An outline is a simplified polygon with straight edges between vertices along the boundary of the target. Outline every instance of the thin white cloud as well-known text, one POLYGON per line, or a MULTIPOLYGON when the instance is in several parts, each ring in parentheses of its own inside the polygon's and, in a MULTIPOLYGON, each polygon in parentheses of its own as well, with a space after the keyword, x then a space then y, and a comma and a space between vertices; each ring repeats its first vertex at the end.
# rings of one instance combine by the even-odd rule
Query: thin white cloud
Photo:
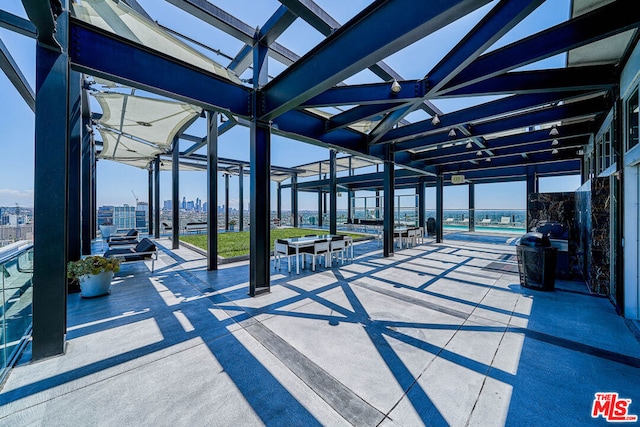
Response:
POLYGON ((0 206, 13 206, 17 203, 22 206, 31 207, 33 206, 34 192, 33 190, 26 190, 6 189, 0 188, 0 206))

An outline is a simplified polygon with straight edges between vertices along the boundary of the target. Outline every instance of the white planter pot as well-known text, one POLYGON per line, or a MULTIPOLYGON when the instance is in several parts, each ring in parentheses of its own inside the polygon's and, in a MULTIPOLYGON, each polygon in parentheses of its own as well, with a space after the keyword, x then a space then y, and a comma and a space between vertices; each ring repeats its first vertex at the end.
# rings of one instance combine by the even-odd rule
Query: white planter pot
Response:
POLYGON ((111 281, 114 275, 112 271, 107 272, 102 272, 96 275, 85 275, 80 277, 79 279, 81 290, 81 296, 84 298, 91 298, 106 295, 110 292, 111 281))

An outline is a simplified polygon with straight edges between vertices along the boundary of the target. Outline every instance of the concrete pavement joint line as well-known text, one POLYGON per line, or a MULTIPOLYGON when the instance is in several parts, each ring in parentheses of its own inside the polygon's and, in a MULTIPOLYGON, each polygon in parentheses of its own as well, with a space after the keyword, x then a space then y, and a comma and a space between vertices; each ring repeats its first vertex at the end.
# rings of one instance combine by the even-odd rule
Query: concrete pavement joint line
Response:
POLYGON ((352 425, 376 425, 384 419, 385 415, 367 402, 319 366, 297 350, 260 322, 244 329, 259 342, 323 400, 352 425))
MULTIPOLYGON (((482 384, 479 391, 475 401, 465 424, 465 427, 468 427, 481 396, 487 380, 489 374, 493 368, 496 357, 498 352, 507 333, 508 327, 505 327, 498 344, 493 354, 491 362, 483 379, 482 384)), ((519 294, 513 304, 511 312, 513 314, 517 306, 519 300, 521 296, 519 294)), ((509 325, 513 317, 513 316, 510 316, 509 321, 509 325)))

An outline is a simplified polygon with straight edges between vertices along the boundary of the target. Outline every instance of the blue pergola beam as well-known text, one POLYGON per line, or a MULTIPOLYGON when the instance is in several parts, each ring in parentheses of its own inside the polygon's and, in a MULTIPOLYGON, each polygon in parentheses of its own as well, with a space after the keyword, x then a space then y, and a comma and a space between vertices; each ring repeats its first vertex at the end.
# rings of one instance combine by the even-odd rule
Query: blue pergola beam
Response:
POLYGON ((581 161, 574 159, 562 160, 534 165, 524 165, 504 167, 502 168, 477 170, 464 172, 465 179, 476 182, 483 180, 490 182, 495 182, 498 180, 509 181, 522 180, 529 175, 533 175, 534 173, 538 176, 567 175, 580 173, 581 161))
POLYGON ((35 112, 35 93, 7 48, 0 38, 0 68, 5 74, 9 80, 30 108, 35 112))
POLYGON ((458 165, 462 162, 466 162, 471 160, 479 162, 486 161, 486 158, 496 159, 515 156, 530 155, 544 152, 548 152, 555 148, 559 150, 564 149, 572 148, 576 150, 588 144, 589 140, 589 136, 581 136, 579 137, 574 137, 559 139, 557 145, 552 145, 551 141, 544 141, 531 144, 521 145, 499 148, 492 147, 492 155, 488 156, 482 151, 482 156, 477 156, 477 150, 470 150, 466 153, 438 160, 434 159, 428 159, 427 164, 436 164, 439 166, 458 165))
MULTIPOLYGON (((251 26, 233 16, 205 0, 166 0, 166 1, 209 24, 223 31, 233 37, 248 45, 253 45, 255 29, 251 26)), ((299 56, 278 43, 274 43, 269 46, 269 55, 285 65, 289 65, 295 61, 299 56)))
MULTIPOLYGON (((295 21, 296 15, 289 11, 285 6, 281 6, 260 29, 259 39, 264 43, 268 45, 275 43, 276 39, 295 21)), ((252 63, 252 45, 245 44, 231 62, 228 68, 240 75, 250 67, 252 63)))
POLYGON ((347 105, 357 105, 376 104, 393 102, 402 103, 419 100, 426 94, 427 80, 407 80, 405 81, 399 81, 401 88, 400 93, 394 94, 390 89, 390 85, 388 82, 334 87, 327 90, 301 104, 300 107, 307 108, 347 105))
POLYGON ((536 153, 526 157, 516 155, 512 156, 517 158, 508 158, 508 157, 492 159, 488 163, 484 158, 479 160, 477 163, 465 162, 458 164, 441 166, 442 173, 456 173, 466 174, 467 172, 479 170, 488 171, 493 169, 506 168, 520 166, 526 166, 546 164, 550 164, 557 162, 578 159, 582 157, 577 155, 575 149, 568 148, 567 150, 559 149, 557 154, 551 154, 552 149, 550 146, 547 153, 536 153))
POLYGON ((4 28, 22 35, 35 39, 37 34, 35 25, 30 21, 21 17, 15 15, 3 10, 0 10, 0 27, 4 28))
POLYGON ((71 62, 74 69, 92 75, 184 101, 197 104, 206 109, 224 109, 241 116, 249 116, 251 89, 238 85, 161 53, 130 41, 117 35, 89 25, 79 20, 71 19, 70 28, 71 36, 74 41, 69 47, 71 62))
POLYGON ((553 56, 623 32, 637 27, 640 23, 640 16, 637 12, 637 2, 630 0, 619 0, 541 32, 479 57, 471 64, 454 78, 439 93, 445 93, 459 88, 553 56))
MULTIPOLYGON (((327 37, 341 27, 341 24, 332 17, 312 0, 280 0, 280 2, 286 6, 297 15, 326 37, 327 37)), ((368 68, 385 82, 389 82, 395 79, 398 81, 404 80, 401 75, 394 70, 387 64, 383 61, 380 61, 368 68)), ((431 115, 435 112, 439 112, 436 107, 427 100, 423 100, 421 104, 431 115)))
POLYGON ((434 82, 429 92, 435 93, 460 71, 465 68, 487 49, 502 37, 540 5, 545 0, 501 0, 438 64, 428 73, 429 80, 434 82))
MULTIPOLYGON (((526 132, 495 138, 488 140, 484 140, 484 147, 480 148, 474 145, 471 149, 466 148, 466 144, 456 145, 445 149, 433 150, 415 154, 414 157, 417 160, 425 160, 432 164, 436 160, 442 159, 447 160, 458 157, 470 152, 475 154, 479 150, 498 150, 506 148, 517 147, 526 148, 527 145, 545 141, 550 142, 555 138, 549 135, 549 129, 543 129, 541 130, 526 132)), ((593 132, 593 127, 590 121, 573 124, 558 126, 559 136, 554 137, 559 140, 568 137, 584 137, 588 138, 593 132)))
POLYGON ((609 90, 616 86, 619 79, 617 75, 619 70, 615 64, 608 64, 555 69, 529 71, 511 72, 496 76, 449 92, 440 98, 451 97, 519 94, 549 92, 554 91, 584 91, 609 90))
POLYGON ((330 118, 327 127, 328 131, 345 127, 364 120, 369 119, 395 109, 401 107, 401 104, 396 103, 386 104, 367 104, 360 106, 354 107, 341 113, 335 115, 330 118))
POLYGON ((413 0, 379 1, 375 2, 368 7, 267 84, 264 89, 266 96, 267 110, 261 118, 265 120, 271 120, 335 85, 393 53, 430 34, 486 4, 489 0, 455 0, 431 2, 417 14, 413 0))
MULTIPOLYGON (((387 142, 410 138, 416 135, 424 134, 445 133, 444 136, 438 136, 444 143, 449 137, 445 134, 451 128, 464 125, 496 116, 500 116, 510 113, 568 99, 568 98, 582 94, 578 92, 550 92, 519 95, 514 95, 439 116, 440 124, 434 125, 430 119, 421 121, 388 132, 383 142, 387 142)), ((412 140, 414 141, 399 142, 395 143, 395 151, 401 151, 421 147, 422 140, 412 140)))

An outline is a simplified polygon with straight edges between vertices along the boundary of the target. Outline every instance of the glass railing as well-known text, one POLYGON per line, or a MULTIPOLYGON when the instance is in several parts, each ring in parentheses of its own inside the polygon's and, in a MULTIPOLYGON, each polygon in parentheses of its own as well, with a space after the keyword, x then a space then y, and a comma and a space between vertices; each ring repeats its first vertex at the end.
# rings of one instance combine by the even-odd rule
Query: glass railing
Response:
POLYGON ((32 304, 33 250, 33 243, 25 241, 20 241, 4 247, 0 248, 0 281, 2 292, 2 310, 0 318, 0 385, 9 369, 19 357, 31 334, 32 318, 32 304))
MULTIPOLYGON (((509 209, 499 210, 477 209, 475 211, 474 225, 476 231, 519 233, 526 233, 526 210, 507 210, 509 209)), ((443 212, 443 226, 445 230, 455 230, 468 231, 470 227, 470 217, 468 209, 445 209, 443 212)), ((435 217, 435 210, 426 210, 426 218, 435 217)))

